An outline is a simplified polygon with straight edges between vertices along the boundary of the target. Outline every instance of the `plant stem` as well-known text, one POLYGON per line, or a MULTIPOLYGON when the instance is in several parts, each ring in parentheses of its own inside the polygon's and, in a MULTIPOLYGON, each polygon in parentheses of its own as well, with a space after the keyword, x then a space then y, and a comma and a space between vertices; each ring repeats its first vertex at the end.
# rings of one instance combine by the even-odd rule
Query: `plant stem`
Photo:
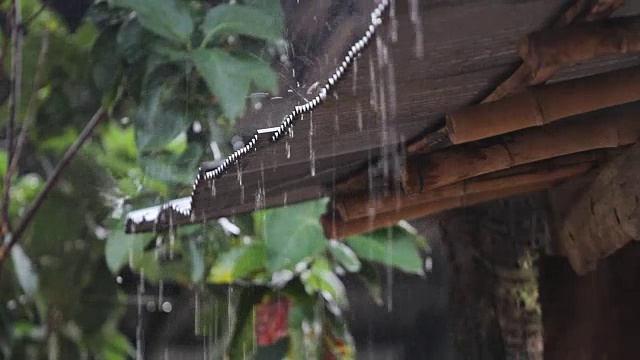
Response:
POLYGON ((12 247, 18 242, 32 220, 48 195, 57 183, 63 171, 66 167, 75 157, 82 146, 91 136, 105 113, 104 107, 100 107, 92 117, 72 146, 69 148, 55 168, 53 172, 34 201, 26 212, 22 219, 9 239, 0 249, 0 270, 12 247))
MULTIPOLYGON (((11 80, 10 111, 6 136, 8 160, 9 165, 13 161, 14 155, 14 138, 17 110, 19 106, 22 81, 22 58, 23 36, 21 13, 21 0, 12 0, 12 9, 10 22, 11 26, 12 58, 11 62, 12 70, 11 80)), ((3 188, 1 210, 1 224, 0 233, 4 235, 10 231, 9 209, 10 201, 9 191, 11 186, 12 174, 7 170, 3 180, 3 188)))

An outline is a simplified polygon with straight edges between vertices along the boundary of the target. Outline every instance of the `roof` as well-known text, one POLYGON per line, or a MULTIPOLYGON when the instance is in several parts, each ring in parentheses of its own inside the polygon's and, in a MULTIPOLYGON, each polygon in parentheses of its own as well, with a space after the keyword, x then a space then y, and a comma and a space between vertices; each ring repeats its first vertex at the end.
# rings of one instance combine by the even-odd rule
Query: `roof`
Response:
MULTIPOLYGON (((337 84, 327 100, 297 122, 292 134, 275 143, 260 140, 259 149, 241 160, 239 167, 232 165, 224 175, 212 182, 201 173, 192 196, 170 203, 177 211, 159 211, 168 205, 129 213, 128 232, 147 231, 246 212, 259 208, 278 206, 320 197, 330 194, 336 182, 373 163, 381 155, 392 154, 391 159, 397 160, 403 157, 403 146, 397 146, 444 125, 444 114, 479 101, 518 66, 517 43, 526 34, 545 27, 565 8, 568 2, 538 0, 514 2, 448 0, 428 2, 412 0, 396 1, 395 9, 382 15, 383 23, 372 42, 337 84)), ((291 76, 285 76, 282 97, 262 100, 262 109, 252 111, 238 123, 238 131, 251 140, 256 129, 278 126, 282 120, 295 106, 305 104, 298 94, 312 98, 319 87, 334 73, 347 52, 367 29, 375 4, 364 0, 319 2, 305 7, 297 5, 296 0, 286 0, 284 4, 287 16, 288 39, 303 56, 293 56, 291 76)), ((557 82, 640 64, 636 55, 613 55, 561 70, 550 81, 557 82)), ((615 16, 640 13, 640 4, 628 2, 615 16)), ((267 131, 262 136, 268 138, 271 134, 267 131)))

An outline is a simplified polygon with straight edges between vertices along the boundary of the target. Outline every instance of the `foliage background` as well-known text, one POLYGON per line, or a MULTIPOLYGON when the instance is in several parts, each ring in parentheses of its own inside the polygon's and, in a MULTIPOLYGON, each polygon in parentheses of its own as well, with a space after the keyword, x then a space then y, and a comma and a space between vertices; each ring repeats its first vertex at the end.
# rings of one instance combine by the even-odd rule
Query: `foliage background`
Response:
MULTIPOLYGON (((144 292, 144 284, 178 284, 198 294, 204 305, 194 319, 196 335, 211 337, 219 352, 215 357, 255 353, 255 357, 349 359, 356 352, 342 314, 348 307, 342 275, 353 272, 368 286, 375 301, 382 302, 376 264, 394 267, 411 274, 422 275, 421 252, 427 245, 407 227, 398 227, 339 242, 325 240, 317 220, 326 205, 320 200, 151 235, 124 235, 123 220, 126 212, 187 194, 199 163, 215 159, 214 147, 230 153, 235 120, 244 114, 250 92, 265 91, 274 94, 281 90, 275 66, 288 47, 284 35, 284 15, 278 1, 248 0, 231 4, 200 0, 124 0, 96 1, 88 10, 78 28, 71 32, 68 22, 38 0, 2 2, 3 47, 0 89, 3 127, 10 117, 10 94, 17 77, 23 84, 15 117, 18 129, 28 135, 18 171, 11 174, 9 214, 13 224, 23 217, 66 150, 76 141, 89 118, 102 106, 108 113, 66 170, 36 214, 0 272, 0 354, 7 359, 124 359, 136 356, 136 342, 120 332, 118 325, 124 306, 132 298, 121 289, 115 277, 123 271, 133 271, 140 277, 139 292, 144 292), (22 12, 24 41, 19 73, 12 72, 12 6, 19 3, 22 12)), ((0 153, 0 173, 8 174, 7 151, 0 153)))

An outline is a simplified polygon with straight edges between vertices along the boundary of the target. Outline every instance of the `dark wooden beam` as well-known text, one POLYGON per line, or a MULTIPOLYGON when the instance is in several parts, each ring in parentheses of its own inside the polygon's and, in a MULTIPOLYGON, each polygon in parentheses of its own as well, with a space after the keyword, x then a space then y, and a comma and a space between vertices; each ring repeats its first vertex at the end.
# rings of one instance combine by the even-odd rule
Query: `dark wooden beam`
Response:
POLYGON ((555 215, 556 241, 560 252, 567 257, 575 271, 580 274, 593 270, 601 259, 605 258, 632 241, 640 239, 640 144, 633 147, 607 164, 590 183, 570 182, 551 191, 550 196, 555 215))

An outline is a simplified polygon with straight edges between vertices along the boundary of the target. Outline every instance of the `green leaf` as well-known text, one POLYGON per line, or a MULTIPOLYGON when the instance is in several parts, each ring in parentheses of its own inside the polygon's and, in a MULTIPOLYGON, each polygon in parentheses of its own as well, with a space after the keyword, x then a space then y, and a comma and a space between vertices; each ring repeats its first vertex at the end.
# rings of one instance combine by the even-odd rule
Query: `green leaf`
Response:
POLYGON ((194 174, 197 169, 203 154, 203 150, 200 144, 193 143, 188 145, 184 152, 180 154, 161 154, 149 156, 143 156, 140 161, 145 174, 155 179, 178 185, 192 185, 194 178, 194 174))
POLYGON ((147 94, 143 104, 139 107, 134 116, 134 121, 136 136, 136 143, 140 151, 148 151, 162 148, 173 140, 184 131, 192 123, 185 103, 175 100, 177 91, 175 85, 170 82, 165 82, 147 94))
POLYGON ((370 263, 364 263, 361 270, 356 276, 356 277, 364 286, 368 291, 370 295, 378 306, 382 306, 384 303, 382 296, 382 289, 380 277, 376 268, 370 263))
POLYGON ((0 173, 3 177, 5 175, 8 167, 8 156, 6 150, 0 150, 0 173))
POLYGON ((194 25, 186 1, 180 0, 113 0, 116 6, 124 7, 135 11, 139 22, 146 29, 168 40, 185 45, 189 42, 190 37, 194 29, 194 25))
POLYGON ((352 248, 359 258, 377 262, 385 265, 394 267, 405 272, 420 275, 424 274, 422 264, 422 260, 414 239, 414 235, 401 228, 396 227, 388 229, 384 229, 364 235, 349 238, 346 242, 352 248))
POLYGON ((201 27, 205 35, 204 46, 210 40, 226 35, 235 34, 243 35, 259 39, 270 40, 276 40, 281 39, 284 29, 284 25, 282 19, 273 16, 257 8, 249 6, 222 4, 211 9, 207 14, 201 27))
POLYGON ((153 240, 152 236, 145 235, 125 234, 124 229, 123 225, 113 231, 107 239, 105 247, 105 257, 109 270, 114 274, 118 273, 123 266, 128 263, 135 262, 143 255, 145 247, 153 240))
POLYGON ((191 261, 191 278, 190 278, 193 283, 198 283, 204 278, 206 269, 205 268, 204 249, 200 246, 194 241, 188 241, 189 256, 191 261))
POLYGON ((108 360, 125 360, 130 358, 135 355, 135 349, 126 336, 121 333, 111 334, 105 338, 107 342, 102 349, 102 355, 103 359, 108 360))
POLYGON ((267 91, 275 94, 278 90, 278 80, 276 74, 269 64, 259 59, 246 56, 234 55, 220 49, 198 49, 193 52, 193 61, 198 71, 204 79, 211 93, 218 99, 225 116, 233 121, 244 114, 247 100, 252 84, 259 90, 267 91))
POLYGON ((221 255, 216 261, 210 272, 208 279, 211 283, 218 284, 231 284, 236 280, 252 274, 265 268, 266 258, 266 249, 264 244, 252 244, 252 245, 237 247, 221 255))
POLYGON ((336 261, 345 268, 348 272, 357 272, 361 269, 361 264, 357 256, 353 251, 353 250, 343 243, 335 240, 331 240, 329 244, 329 250, 332 255, 336 261))
POLYGON ((139 273, 143 274, 146 279, 152 283, 156 283, 162 280, 171 281, 184 285, 191 284, 190 280, 191 274, 191 267, 189 263, 180 257, 178 257, 172 260, 166 258, 166 255, 159 254, 158 249, 153 249, 144 253, 134 265, 136 269, 139 273))
POLYGON ((330 268, 328 263, 325 259, 321 259, 314 262, 311 268, 301 274, 301 279, 308 294, 320 293, 330 304, 332 303, 344 309, 347 305, 346 290, 344 284, 330 268))
POLYGON ((140 60, 145 57, 149 41, 148 43, 145 35, 145 31, 139 22, 137 18, 128 18, 121 26, 117 34, 116 42, 118 46, 118 49, 128 63, 132 64, 140 60))
POLYGON ((301 261, 314 256, 324 250, 327 244, 318 220, 319 216, 324 212, 324 201, 312 201, 294 205, 265 211, 263 223, 264 235, 264 240, 267 250, 267 269, 272 273, 287 268, 292 268, 301 261))
POLYGON ((284 15, 282 7, 280 1, 266 0, 245 0, 244 4, 254 7, 274 18, 279 19, 284 19, 284 15))
POLYGON ((303 292, 304 300, 292 301, 289 313, 289 337, 290 341, 289 350, 289 358, 294 359, 318 359, 322 351, 322 320, 321 316, 322 304, 322 300, 317 297, 310 297, 303 292))
POLYGON ((91 56, 93 63, 92 72, 93 80, 103 96, 108 97, 114 95, 120 79, 119 73, 121 66, 120 60, 117 49, 117 39, 118 31, 116 27, 112 26, 107 28, 101 32, 94 44, 91 52, 91 56))
POLYGON ((30 259, 20 245, 15 245, 11 251, 11 255, 16 275, 18 282, 25 293, 29 295, 37 294, 39 282, 39 277, 30 259))

